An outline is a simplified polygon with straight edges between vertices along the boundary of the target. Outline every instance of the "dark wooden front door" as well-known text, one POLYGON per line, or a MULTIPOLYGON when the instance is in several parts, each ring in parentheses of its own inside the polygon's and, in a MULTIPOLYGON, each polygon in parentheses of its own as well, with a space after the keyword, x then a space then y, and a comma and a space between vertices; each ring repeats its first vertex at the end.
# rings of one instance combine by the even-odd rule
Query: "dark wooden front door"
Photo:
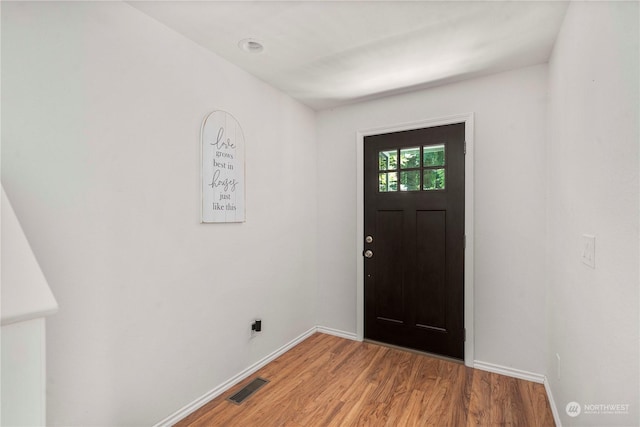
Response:
POLYGON ((364 217, 365 338, 464 360, 464 146, 465 124, 456 124, 364 137, 364 217))

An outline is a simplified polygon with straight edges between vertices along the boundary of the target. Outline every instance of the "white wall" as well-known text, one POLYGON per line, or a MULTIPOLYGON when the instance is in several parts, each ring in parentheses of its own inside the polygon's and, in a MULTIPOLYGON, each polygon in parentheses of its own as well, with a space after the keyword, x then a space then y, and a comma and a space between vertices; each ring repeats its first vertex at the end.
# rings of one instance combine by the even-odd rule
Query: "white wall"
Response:
POLYGON ((11 2, 2 4, 2 182, 61 309, 47 324, 48 386, 48 424, 71 426, 104 426, 151 425, 182 407, 315 325, 316 243, 315 113, 121 2, 11 2), (199 225, 199 134, 202 118, 216 107, 233 113, 242 125, 246 138, 247 223, 199 225), (250 340, 250 321, 260 315, 265 331, 250 340))
POLYGON ((639 209, 639 83, 639 15, 637 2, 574 2, 569 8, 550 63, 549 159, 549 223, 548 242, 549 264, 549 334, 548 375, 553 395, 564 425, 630 426, 639 424, 639 296, 639 209), (585 404, 630 404, 628 415, 594 415, 585 413, 585 404), (596 235, 595 270, 581 263, 582 234, 596 235), (571 401, 581 404, 583 413, 574 418, 568 417, 564 408, 571 401), (560 374, 558 379, 556 354, 560 354, 560 374))
POLYGON ((9 427, 29 427, 45 425, 46 414, 45 391, 46 378, 45 359, 45 319, 41 317, 1 326, 1 332, 0 358, 1 364, 1 408, 0 425, 9 427))
POLYGON ((1 193, 1 224, 0 228, 1 242, 0 264, 2 268, 0 276, 1 351, 0 388, 0 426, 40 426, 46 423, 46 410, 45 393, 46 385, 45 316, 53 314, 57 311, 58 305, 36 260, 8 198, 2 188, 1 193))
POLYGON ((356 333, 356 243, 361 236, 356 236, 356 131, 470 112, 475 113, 475 356, 476 360, 543 374, 545 367, 544 283, 545 183, 546 94, 547 68, 542 65, 441 87, 325 111, 318 114, 318 266, 331 266, 319 269, 318 294, 319 324, 349 332, 356 333))

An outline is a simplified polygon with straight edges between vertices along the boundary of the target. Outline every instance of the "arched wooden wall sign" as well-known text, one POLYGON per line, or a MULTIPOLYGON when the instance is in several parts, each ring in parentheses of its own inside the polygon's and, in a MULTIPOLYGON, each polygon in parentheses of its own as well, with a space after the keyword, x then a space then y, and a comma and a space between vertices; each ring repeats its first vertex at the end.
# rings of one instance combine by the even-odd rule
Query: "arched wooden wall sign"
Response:
POLYGON ((218 223, 245 222, 245 143, 242 128, 236 119, 229 113, 218 110, 211 113, 205 118, 201 129, 202 171, 201 183, 202 199, 202 223, 218 223))

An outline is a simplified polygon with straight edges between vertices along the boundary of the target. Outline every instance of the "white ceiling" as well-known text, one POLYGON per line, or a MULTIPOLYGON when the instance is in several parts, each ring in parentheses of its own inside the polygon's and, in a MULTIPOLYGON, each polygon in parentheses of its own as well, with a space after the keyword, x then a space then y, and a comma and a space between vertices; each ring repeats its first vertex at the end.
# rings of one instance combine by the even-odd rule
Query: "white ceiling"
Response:
POLYGON ((474 1, 464 2, 448 1, 128 1, 129 4, 206 48, 317 110, 516 68, 547 62, 566 10, 567 2, 517 1, 506 2, 474 1), (247 53, 238 47, 239 40, 255 38, 264 44, 264 51, 257 54, 247 53))

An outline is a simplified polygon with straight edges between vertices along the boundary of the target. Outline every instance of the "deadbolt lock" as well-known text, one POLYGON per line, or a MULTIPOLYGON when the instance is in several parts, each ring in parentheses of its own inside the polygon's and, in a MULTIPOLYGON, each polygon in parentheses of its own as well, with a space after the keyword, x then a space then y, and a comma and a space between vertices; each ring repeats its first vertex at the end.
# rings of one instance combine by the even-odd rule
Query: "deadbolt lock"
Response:
POLYGON ((364 254, 364 257, 368 258, 372 258, 373 256, 373 251, 369 250, 365 250, 367 251, 364 251, 363 256, 364 254))
POLYGON ((372 243, 373 241, 373 237, 371 235, 367 235, 365 239, 366 243, 372 243))

